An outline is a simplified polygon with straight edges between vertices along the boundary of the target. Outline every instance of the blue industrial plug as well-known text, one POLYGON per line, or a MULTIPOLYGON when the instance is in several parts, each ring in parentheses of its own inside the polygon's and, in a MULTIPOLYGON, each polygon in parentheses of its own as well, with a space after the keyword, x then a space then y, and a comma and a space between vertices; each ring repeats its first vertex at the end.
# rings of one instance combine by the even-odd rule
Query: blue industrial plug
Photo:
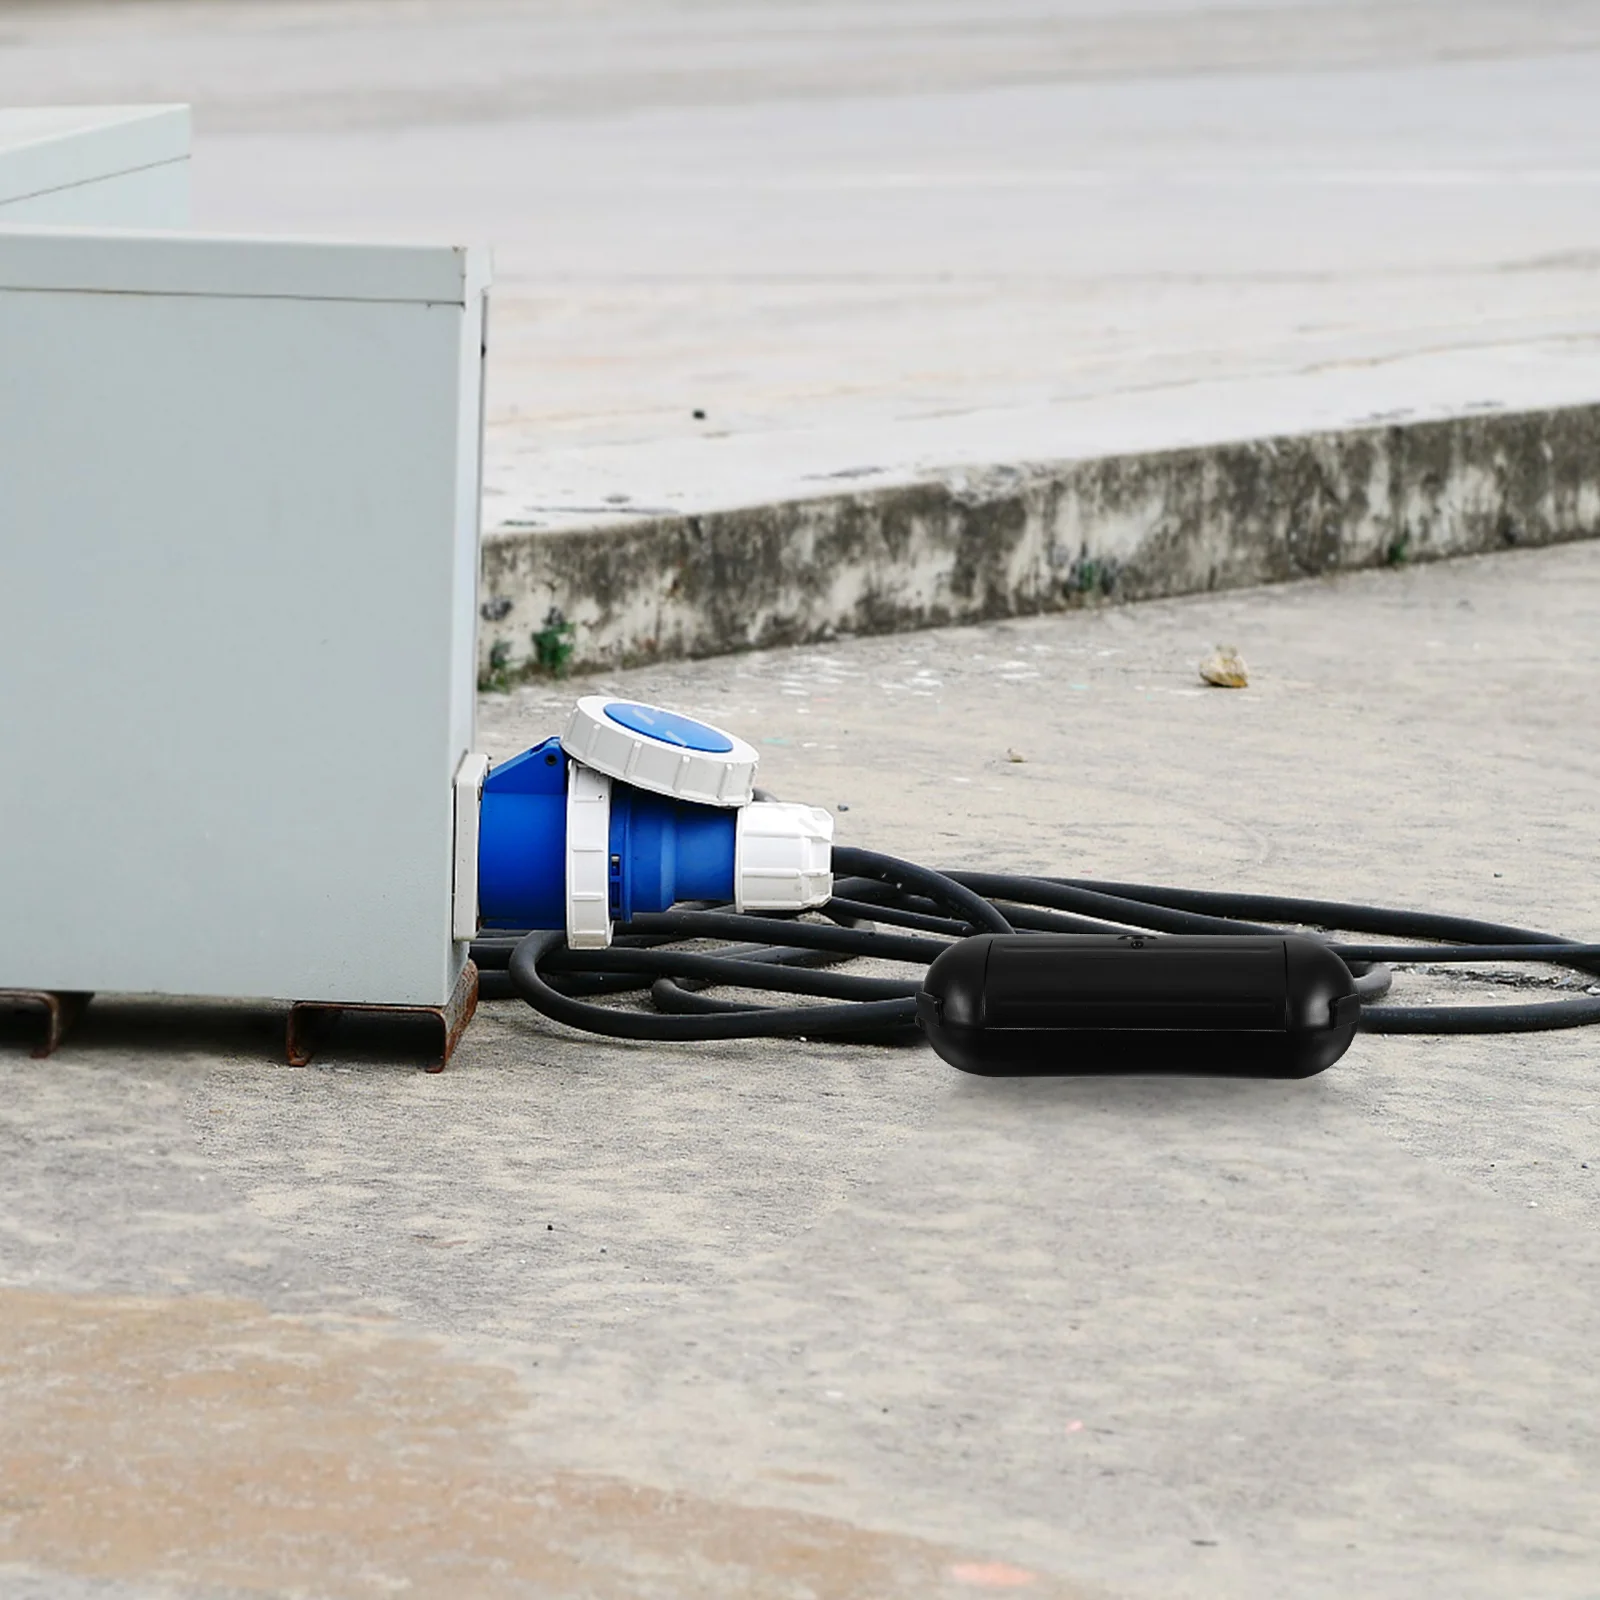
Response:
POLYGON ((754 748, 715 728, 657 708, 588 696, 575 710, 565 732, 492 769, 483 783, 479 819, 479 916, 484 930, 564 929, 575 949, 609 944, 612 923, 689 900, 731 904, 742 910, 796 911, 824 904, 831 894, 831 818, 823 809, 753 799, 754 748))

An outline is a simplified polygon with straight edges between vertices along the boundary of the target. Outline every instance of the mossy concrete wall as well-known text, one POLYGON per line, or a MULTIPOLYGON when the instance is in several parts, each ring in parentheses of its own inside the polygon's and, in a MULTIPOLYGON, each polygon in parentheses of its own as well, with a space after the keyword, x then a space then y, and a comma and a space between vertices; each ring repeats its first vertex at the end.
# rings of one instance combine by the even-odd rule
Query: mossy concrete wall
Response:
POLYGON ((1600 410, 1600 405, 1516 414, 1502 413, 1051 464, 961 470, 905 486, 592 529, 490 534, 483 545, 479 668, 487 681, 506 681, 544 665, 616 666, 809 641, 1266 583, 1356 568, 1600 535, 1600 410))

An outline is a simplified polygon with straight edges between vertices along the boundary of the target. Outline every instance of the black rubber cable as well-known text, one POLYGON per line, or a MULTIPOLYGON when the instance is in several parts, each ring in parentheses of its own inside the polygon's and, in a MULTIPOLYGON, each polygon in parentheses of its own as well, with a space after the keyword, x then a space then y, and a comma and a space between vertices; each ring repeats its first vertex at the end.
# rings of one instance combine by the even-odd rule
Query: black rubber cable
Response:
POLYGON ((597 1005, 561 994, 547 983, 539 971, 540 958, 566 945, 562 932, 538 930, 527 935, 513 950, 508 970, 518 993, 538 1010, 558 1021, 589 1031, 614 1037, 668 1041, 689 1041, 766 1037, 853 1037, 876 1026, 914 1021, 915 1002, 909 998, 870 1000, 812 1006, 744 1007, 708 1015, 667 1015, 597 1005))
POLYGON ((815 920, 679 907, 622 924, 610 950, 571 951, 560 932, 491 935, 472 945, 487 998, 514 993, 554 1020, 612 1037, 668 1041, 785 1037, 880 1043, 914 1039, 916 977, 872 977, 826 970, 844 961, 867 958, 925 968, 953 939, 975 932, 1164 932, 1194 934, 1279 934, 1285 925, 1421 941, 1416 944, 1329 942, 1350 968, 1362 998, 1362 1031, 1398 1033, 1489 1033, 1539 1031, 1600 1023, 1600 996, 1512 1005, 1406 1006, 1379 1004, 1390 985, 1389 963, 1539 962, 1600 975, 1600 948, 1540 932, 1442 914, 1282 896, 1224 893, 1105 881, 965 871, 940 872, 875 852, 839 847, 833 853, 838 894, 815 920), (792 995, 799 1004, 756 1005, 700 993, 707 986, 792 995), (596 1003, 592 997, 646 992, 654 1008, 596 1003), (720 947, 684 948, 694 941, 719 941, 720 947))

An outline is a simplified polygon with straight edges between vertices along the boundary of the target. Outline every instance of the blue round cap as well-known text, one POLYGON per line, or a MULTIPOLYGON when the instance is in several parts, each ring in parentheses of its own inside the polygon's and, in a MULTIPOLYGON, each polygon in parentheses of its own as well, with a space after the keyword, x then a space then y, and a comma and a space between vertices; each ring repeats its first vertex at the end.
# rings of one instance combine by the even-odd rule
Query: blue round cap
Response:
POLYGON ((631 702, 610 702, 604 708, 608 719, 633 732, 690 751, 712 754, 727 754, 735 749, 732 740, 719 730, 675 712, 631 702))

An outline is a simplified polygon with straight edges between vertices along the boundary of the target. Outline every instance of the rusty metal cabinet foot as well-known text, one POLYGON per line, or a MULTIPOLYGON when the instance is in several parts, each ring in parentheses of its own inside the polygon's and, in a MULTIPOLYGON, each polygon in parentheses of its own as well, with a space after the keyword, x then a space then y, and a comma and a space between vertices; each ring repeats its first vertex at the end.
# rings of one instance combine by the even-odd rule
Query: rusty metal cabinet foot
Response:
POLYGON ((43 1025, 42 1039, 30 1052, 35 1059, 42 1059, 54 1053, 93 998, 91 992, 64 992, 18 989, 0 989, 0 1010, 39 1011, 43 1025))
POLYGON ((438 1058, 427 1066, 428 1072, 442 1072, 475 1012, 479 994, 478 968, 468 960, 449 1000, 442 1007, 360 1004, 314 1001, 295 1002, 289 1012, 287 1028, 287 1061, 293 1066, 309 1065, 329 1027, 344 1013, 401 1019, 433 1020, 438 1025, 440 1036, 438 1058))

